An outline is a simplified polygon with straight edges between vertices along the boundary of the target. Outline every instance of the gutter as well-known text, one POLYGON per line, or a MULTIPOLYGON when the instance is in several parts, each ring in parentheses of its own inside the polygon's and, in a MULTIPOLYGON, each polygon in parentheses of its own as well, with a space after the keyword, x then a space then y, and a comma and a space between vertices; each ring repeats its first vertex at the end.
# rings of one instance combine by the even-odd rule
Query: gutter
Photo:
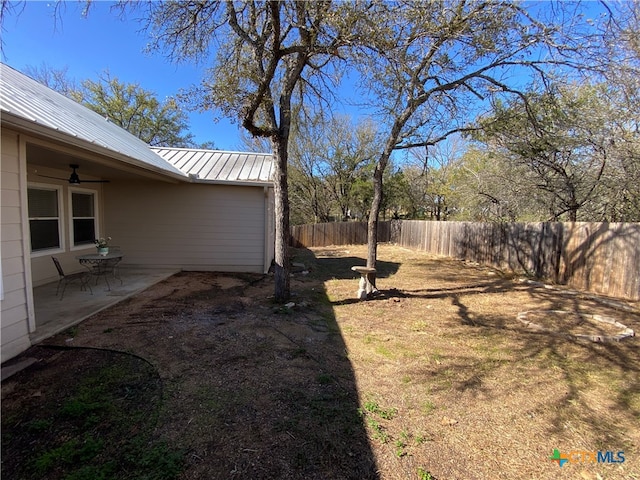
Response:
POLYGON ((234 186, 249 186, 256 187, 273 188, 275 184, 271 181, 261 181, 257 180, 253 181, 249 180, 245 181, 221 180, 216 179, 214 180, 202 179, 197 176, 197 174, 189 174, 189 179, 191 183, 198 184, 214 184, 234 186))

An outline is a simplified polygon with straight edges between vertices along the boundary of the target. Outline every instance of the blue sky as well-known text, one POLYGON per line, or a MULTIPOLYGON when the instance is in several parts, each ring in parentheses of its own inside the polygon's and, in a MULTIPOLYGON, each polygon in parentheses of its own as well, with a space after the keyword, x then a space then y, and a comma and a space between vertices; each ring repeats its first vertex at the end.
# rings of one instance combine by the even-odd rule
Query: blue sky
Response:
MULTIPOLYGON (((5 19, 3 36, 4 50, 2 61, 23 72, 26 66, 40 67, 44 64, 55 69, 68 68, 68 74, 73 80, 96 79, 107 69, 111 76, 127 83, 138 83, 142 88, 154 92, 159 99, 175 95, 181 89, 199 83, 202 68, 187 64, 176 65, 171 63, 160 54, 144 54, 147 36, 133 14, 128 13, 126 22, 109 10, 112 2, 95 0, 87 17, 81 16, 85 1, 72 1, 62 2, 62 13, 56 18, 54 14, 55 0, 49 2, 28 0, 16 13, 5 19)), ((246 150, 240 139, 240 128, 227 119, 221 117, 216 122, 216 111, 203 113, 189 113, 189 129, 198 144, 211 141, 220 149, 231 150, 246 150)), ((362 116, 363 111, 343 106, 339 113, 349 113, 355 117, 362 116)), ((597 2, 585 4, 596 13, 601 8, 597 2)), ((342 93, 349 95, 353 90, 348 84, 342 87, 342 93)), ((534 2, 533 5, 544 6, 544 2, 534 2)))
MULTIPOLYGON (((54 18, 54 2, 28 1, 17 13, 5 19, 3 36, 4 46, 3 62, 22 72, 27 66, 40 67, 44 64, 55 69, 68 68, 67 74, 74 80, 95 79, 106 70, 113 76, 126 83, 139 83, 142 88, 154 92, 159 99, 176 94, 180 89, 199 82, 201 72, 195 67, 188 65, 174 65, 159 54, 150 55, 143 52, 147 39, 146 34, 138 31, 142 28, 134 17, 128 16, 128 21, 123 21, 109 11, 110 2, 95 2, 86 18, 82 17, 83 2, 66 2, 61 18, 54 18)), ((242 145, 238 127, 225 119, 215 122, 215 112, 189 113, 189 126, 197 144, 212 140, 217 148, 228 150, 247 150, 242 145)))

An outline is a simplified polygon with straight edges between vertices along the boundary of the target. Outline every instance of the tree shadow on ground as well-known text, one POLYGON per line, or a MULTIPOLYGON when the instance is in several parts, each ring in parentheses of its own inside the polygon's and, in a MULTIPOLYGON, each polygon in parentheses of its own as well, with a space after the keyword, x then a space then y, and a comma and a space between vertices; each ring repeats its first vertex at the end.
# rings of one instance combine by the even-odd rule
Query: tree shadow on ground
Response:
MULTIPOLYGON (((493 297, 497 308, 502 297, 518 291, 526 294, 534 304, 544 305, 544 311, 559 311, 583 314, 599 308, 609 309, 612 315, 627 313, 625 322, 638 333, 640 329, 640 316, 637 310, 627 307, 626 303, 573 291, 555 289, 534 283, 516 283, 508 279, 497 278, 453 286, 403 290, 389 289, 372 301, 384 301, 391 297, 414 299, 446 299, 457 309, 456 314, 462 330, 456 330, 456 334, 465 338, 466 342, 473 339, 494 342, 494 347, 486 347, 488 351, 508 342, 517 347, 509 350, 509 364, 514 364, 513 375, 527 371, 528 365, 543 363, 549 372, 549 379, 539 384, 539 395, 544 395, 561 384, 566 390, 555 402, 548 401, 544 409, 554 414, 548 433, 562 436, 565 430, 578 419, 589 427, 590 435, 601 440, 591 450, 630 449, 632 444, 623 421, 620 425, 612 425, 611 417, 602 415, 601 405, 591 403, 588 392, 589 388, 610 387, 615 395, 607 399, 610 403, 609 409, 626 413, 631 418, 640 419, 640 359, 637 354, 637 338, 600 343, 578 338, 563 331, 561 327, 556 331, 532 331, 516 321, 513 314, 496 311, 479 311, 473 297, 493 297)), ((439 366, 429 365, 429 378, 445 377, 458 379, 455 383, 439 384, 444 389, 452 388, 487 400, 491 398, 491 391, 485 387, 488 379, 505 366, 505 362, 494 359, 484 359, 473 352, 468 354, 462 349, 455 357, 439 366)), ((437 382, 432 385, 432 392, 440 388, 437 382)))
MULTIPOLYGON (((561 326, 556 334, 533 332, 516 319, 520 311, 539 309, 618 316, 618 309, 587 295, 503 275, 499 271, 473 264, 433 257, 410 251, 401 252, 390 246, 381 252, 381 258, 395 260, 386 281, 379 283, 380 294, 360 303, 352 297, 350 266, 364 248, 336 247, 346 258, 317 259, 317 263, 331 267, 322 272, 327 279, 349 280, 329 283, 331 301, 341 322, 346 325, 345 336, 364 370, 385 372, 386 379, 373 387, 382 405, 409 405, 420 412, 405 410, 401 430, 426 425, 441 442, 437 448, 426 448, 434 473, 443 478, 463 477, 474 467, 473 460, 464 467, 439 465, 436 459, 440 453, 461 454, 447 442, 458 438, 454 425, 463 426, 473 448, 485 451, 488 445, 528 452, 515 462, 498 462, 512 478, 553 477, 551 461, 536 474, 531 469, 532 461, 552 454, 553 448, 580 448, 588 450, 626 450, 629 457, 637 452, 637 420, 640 416, 640 359, 637 355, 637 339, 633 338, 610 344, 600 344, 565 336, 561 326)), ((640 316, 637 311, 621 309, 622 323, 640 332, 640 316)), ((479 462, 474 465, 481 478, 494 478, 498 472, 479 462)), ((390 435, 400 435, 391 425, 387 425, 390 435)), ((624 465, 626 471, 634 472, 632 465, 624 465)))
MULTIPOLYGON (((316 277, 324 281, 332 279, 352 279, 356 280, 360 278, 359 274, 351 270, 352 266, 366 266, 366 259, 359 257, 348 255, 348 249, 326 249, 316 253, 311 250, 302 248, 294 249, 293 261, 300 260, 307 263, 314 273, 316 277)), ((396 262, 391 262, 379 260, 376 263, 376 274, 377 278, 387 278, 393 275, 399 270, 400 264, 396 262)))
POLYGON ((640 226, 636 223, 596 223, 578 222, 572 223, 541 222, 537 223, 487 224, 465 223, 455 242, 455 251, 458 258, 487 263, 522 272, 534 277, 547 279, 583 290, 606 292, 638 301, 640 289, 640 281, 636 273, 640 268, 640 226), (615 264, 620 268, 612 268, 615 264))
POLYGON ((28 479, 37 478, 121 478, 124 471, 131 478, 172 478, 181 471, 182 453, 153 438, 161 404, 162 384, 156 370, 141 358, 122 352, 98 349, 33 347, 28 353, 39 360, 32 366, 18 373, 3 383, 2 478, 28 479))
MULTIPOLYGON (((68 333, 52 337, 45 344, 112 349, 130 352, 145 359, 154 366, 162 383, 162 403, 154 436, 174 449, 184 452, 182 477, 193 479, 378 479, 377 467, 359 408, 359 398, 353 369, 346 354, 346 348, 321 280, 313 275, 295 274, 291 287, 304 301, 291 308, 272 303, 273 279, 262 275, 185 272, 176 275, 132 298, 97 314, 78 325, 71 340, 68 333)), ((77 467, 95 467, 94 462, 109 462, 108 457, 76 460, 77 467)), ((39 375, 39 370, 27 369, 24 374, 33 378, 39 375)), ((22 382, 15 382, 14 395, 21 395, 22 382)), ((126 472, 117 471, 109 478, 126 478, 126 472)), ((28 452, 23 452, 25 465, 33 464, 28 452)), ((71 473, 60 468, 60 475, 59 479, 71 473)), ((33 347, 25 356, 36 355, 33 347)), ((65 368, 51 364, 48 368, 65 368)))

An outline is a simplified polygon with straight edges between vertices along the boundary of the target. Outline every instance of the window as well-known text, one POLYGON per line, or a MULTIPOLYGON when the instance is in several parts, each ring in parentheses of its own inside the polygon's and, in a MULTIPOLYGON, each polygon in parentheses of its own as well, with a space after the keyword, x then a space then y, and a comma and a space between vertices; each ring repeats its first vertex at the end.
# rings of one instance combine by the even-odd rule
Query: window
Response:
POLYGON ((28 187, 28 209, 32 252, 57 248, 61 247, 60 229, 59 200, 59 191, 54 188, 50 188, 28 187))
POLYGON ((73 246, 92 244, 96 237, 95 193, 71 192, 72 229, 73 246))

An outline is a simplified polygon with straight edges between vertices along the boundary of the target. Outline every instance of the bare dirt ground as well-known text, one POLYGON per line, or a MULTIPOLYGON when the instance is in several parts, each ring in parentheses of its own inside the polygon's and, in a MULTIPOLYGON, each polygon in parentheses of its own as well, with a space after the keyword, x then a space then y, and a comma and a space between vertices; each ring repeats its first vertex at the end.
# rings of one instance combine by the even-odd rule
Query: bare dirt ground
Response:
MULTIPOLYGON (((640 325, 639 305, 610 301, 529 282, 483 267, 435 257, 389 245, 379 246, 379 295, 367 302, 354 301, 358 283, 350 266, 365 264, 366 246, 344 246, 294 251, 294 261, 307 267, 292 276, 293 308, 273 304, 273 278, 266 276, 185 272, 175 276, 45 342, 49 345, 77 348, 55 352, 76 356, 87 355, 87 347, 132 353, 146 360, 156 370, 161 393, 139 396, 141 402, 158 402, 153 437, 185 453, 181 479, 550 479, 640 479, 640 359, 637 336, 618 342, 596 343, 572 336, 581 333, 606 337, 619 333, 621 326, 597 319, 611 318, 638 332, 640 325), (517 318, 524 311, 543 329, 533 330, 517 318), (571 460, 562 467, 550 459, 556 448, 571 460), (612 452, 607 463, 594 461, 597 452, 612 452)), ((46 384, 69 382, 71 362, 47 362, 52 350, 36 346, 26 355, 40 355, 46 360, 3 383, 3 418, 9 409, 37 401, 45 386, 36 384, 41 376, 46 384)), ((81 366, 70 377, 82 377, 81 366)))

